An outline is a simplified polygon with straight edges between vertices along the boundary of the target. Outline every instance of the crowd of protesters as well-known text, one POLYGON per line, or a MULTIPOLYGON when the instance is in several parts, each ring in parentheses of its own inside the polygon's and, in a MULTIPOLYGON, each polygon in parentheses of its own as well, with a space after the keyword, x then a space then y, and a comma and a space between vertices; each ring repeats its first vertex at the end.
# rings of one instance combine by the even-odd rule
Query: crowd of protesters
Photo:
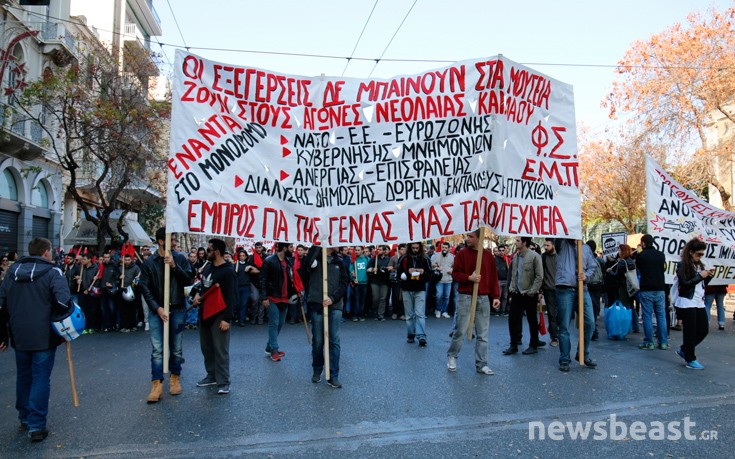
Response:
MULTIPOLYGON (((475 368, 478 374, 493 375, 488 356, 488 333, 490 316, 507 317, 509 345, 501 353, 506 356, 517 355, 525 340, 527 344, 521 355, 532 355, 547 344, 559 348, 559 371, 568 372, 573 361, 580 360, 588 370, 599 365, 591 356, 590 342, 599 339, 598 323, 604 310, 616 304, 630 311, 633 335, 642 333, 639 350, 669 350, 669 331, 682 331, 682 344, 676 351, 689 369, 704 370, 696 355, 696 347, 709 334, 710 308, 716 303, 718 330, 725 329, 724 304, 726 286, 708 286, 714 272, 702 262, 707 244, 694 238, 683 247, 673 286, 665 283, 666 260, 663 253, 656 249, 652 235, 644 235, 637 249, 621 243, 615 256, 602 257, 593 240, 579 246, 574 240, 546 239, 541 246, 528 237, 515 237, 511 246, 500 244, 491 250, 483 249, 479 230, 468 234, 455 248, 448 242, 329 248, 322 258, 321 247, 276 243, 271 249, 257 242, 250 251, 239 247, 231 254, 221 239, 210 239, 207 248, 200 247, 183 254, 174 235, 171 254, 165 252, 165 227, 156 232, 157 247, 135 250, 129 245, 106 251, 99 257, 79 247, 55 257, 61 284, 86 315, 86 333, 150 331, 152 386, 147 402, 156 403, 163 397, 163 328, 169 326, 169 394, 182 394, 183 330, 198 328, 206 375, 196 386, 217 386, 217 394, 229 394, 229 345, 231 324, 241 327, 267 324, 266 356, 278 363, 286 356, 277 339, 285 324, 311 322, 313 383, 320 383, 325 365, 324 346, 328 346, 331 369, 326 384, 340 389, 340 326, 344 322, 399 320, 405 322, 406 342, 426 349, 429 339, 426 326, 427 316, 446 321, 452 340, 447 352, 447 369, 457 371, 459 353, 467 334, 475 339, 475 368), (583 355, 572 357, 571 326, 580 292, 583 299, 583 355), (170 270, 169 312, 163 310, 165 266, 170 270), (549 343, 544 336, 543 317, 548 317, 549 343), (629 283, 632 272, 639 281, 632 292, 629 283), (322 267, 329 272, 327 282, 322 278, 322 267), (523 340, 524 318, 529 335, 523 340), (482 253, 479 273, 476 263, 482 253), (329 312, 328 323, 322 314, 329 312)), ((14 259, 14 254, 4 254, 0 263, 2 286, 11 295, 23 263, 55 263, 47 240, 33 250, 44 257, 14 259)), ((0 304, 0 349, 7 349, 7 323, 14 347, 21 335, 13 335, 13 305, 0 304)), ((42 440, 47 434, 45 427, 31 439, 42 440)))

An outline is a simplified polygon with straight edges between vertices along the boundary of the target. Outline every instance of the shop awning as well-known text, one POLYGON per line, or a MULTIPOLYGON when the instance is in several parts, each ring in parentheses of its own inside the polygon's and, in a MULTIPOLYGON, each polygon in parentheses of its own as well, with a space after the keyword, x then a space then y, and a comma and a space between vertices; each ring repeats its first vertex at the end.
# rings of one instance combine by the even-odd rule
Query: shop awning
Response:
MULTIPOLYGON (((64 238, 64 246, 66 247, 80 244, 87 245, 97 245, 97 227, 91 222, 85 219, 78 222, 75 226, 64 238)), ((127 217, 123 219, 122 229, 129 235, 129 241, 134 245, 138 246, 151 244, 153 241, 148 235, 138 221, 127 217)), ((116 231, 118 220, 121 213, 116 211, 110 217, 119 217, 110 219, 110 224, 113 230, 116 231)), ((109 237, 105 243, 110 243, 109 237)))

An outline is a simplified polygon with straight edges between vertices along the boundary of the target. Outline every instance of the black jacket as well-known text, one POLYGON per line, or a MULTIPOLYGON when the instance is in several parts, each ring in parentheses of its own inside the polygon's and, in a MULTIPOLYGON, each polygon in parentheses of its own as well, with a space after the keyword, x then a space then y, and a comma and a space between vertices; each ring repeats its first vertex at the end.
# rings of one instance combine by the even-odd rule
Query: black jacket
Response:
POLYGON ((237 269, 235 273, 237 280, 237 287, 240 288, 249 287, 252 281, 251 276, 245 269, 249 264, 247 261, 243 262, 237 261, 233 263, 233 267, 236 267, 237 269))
MULTIPOLYGON (((272 254, 266 258, 263 262, 259 277, 259 282, 260 300, 262 301, 269 297, 281 297, 283 286, 283 274, 280 260, 276 254, 272 254)), ((286 256, 288 283, 288 294, 289 298, 297 292, 293 284, 293 259, 286 256)))
POLYGON ((429 281, 431 273, 430 260, 424 255, 419 255, 415 256, 407 254, 398 259, 398 278, 401 283, 401 288, 405 291, 421 291, 425 290, 427 281, 429 281), (418 276, 418 278, 412 278, 410 272, 409 272, 411 268, 423 269, 423 273, 418 276), (406 280, 403 279, 403 274, 405 274, 406 280))
POLYGON ((693 299, 696 286, 699 282, 704 282, 705 287, 708 285, 712 278, 711 276, 704 278, 700 275, 700 269, 694 269, 695 273, 693 277, 688 278, 684 271, 684 266, 680 263, 677 269, 677 273, 679 293, 679 297, 684 297, 689 299, 693 299))
POLYGON ((69 310, 73 305, 68 284, 61 270, 45 258, 34 256, 22 258, 11 266, 0 288, 0 342, 6 342, 9 323, 11 341, 14 348, 20 351, 42 351, 52 349, 63 341, 51 328, 51 314, 60 314, 69 310))
POLYGON ((103 264, 104 270, 102 274, 102 278, 98 281, 98 287, 102 288, 103 293, 108 294, 113 293, 117 291, 120 285, 120 278, 119 280, 120 272, 117 266, 112 261, 108 264, 103 264), (107 283, 111 284, 112 288, 107 288, 106 285, 107 283))
POLYGON ((372 267, 373 271, 368 273, 369 282, 382 285, 387 285, 389 281, 389 273, 386 269, 388 265, 390 260, 390 256, 383 256, 378 258, 377 265, 377 270, 375 270, 376 262, 375 257, 370 258, 367 268, 370 269, 372 267))
MULTIPOLYGON (((140 285, 142 293, 151 312, 155 312, 159 307, 163 307, 164 268, 163 257, 156 251, 148 257, 141 269, 140 285)), ((188 260, 183 254, 173 251, 173 255, 176 266, 176 269, 171 269, 170 290, 170 305, 172 309, 176 309, 184 307, 184 287, 191 285, 193 283, 194 273, 188 260)))
POLYGON ((98 275, 98 267, 96 263, 90 263, 89 266, 85 267, 80 266, 80 272, 82 282, 81 285, 81 289, 79 289, 79 293, 89 292, 92 287, 100 288, 102 285, 99 279, 95 280, 98 275))
POLYGON ((507 262, 504 257, 500 256, 494 256, 495 260, 498 277, 498 281, 508 281, 509 279, 508 270, 509 272, 509 266, 507 262))
POLYGON ((202 273, 202 287, 199 295, 203 295, 214 285, 219 284, 222 296, 226 306, 224 310, 206 319, 203 319, 204 307, 199 307, 199 317, 204 326, 208 326, 219 321, 223 321, 231 322, 234 316, 235 307, 238 307, 237 282, 233 266, 230 262, 226 262, 219 266, 215 266, 211 263, 207 264, 202 273))
MULTIPOLYGON (((323 299, 323 275, 321 247, 315 245, 311 247, 302 261, 299 270, 299 274, 304 285, 307 297, 307 304, 311 305, 319 305, 315 309, 317 313, 323 313, 323 307, 321 307, 323 299), (311 267, 315 259, 317 263, 314 268, 311 267)), ((346 294, 348 285, 350 281, 349 273, 338 253, 334 252, 328 259, 327 263, 328 267, 327 282, 327 293, 332 302, 330 309, 343 310, 343 300, 346 294)))
MULTIPOLYGON (((124 279, 123 288, 130 286, 133 284, 135 277, 138 277, 140 275, 141 271, 140 267, 133 263, 130 267, 126 267, 124 273, 124 279)), ((118 284, 119 286, 119 279, 118 284)))
POLYGON ((76 293, 77 289, 77 283, 74 277, 79 275, 80 269, 80 265, 74 264, 69 266, 65 267, 64 274, 68 284, 69 289, 72 293, 76 293))
POLYGON ((646 247, 643 251, 638 254, 636 258, 636 266, 640 275, 640 291, 665 291, 666 288, 664 275, 666 267, 665 255, 660 251, 652 247, 646 247))
POLYGON ((626 288, 626 272, 631 271, 636 269, 636 264, 632 258, 628 258, 626 259, 618 259, 616 263, 609 268, 608 267, 608 272, 612 275, 615 282, 618 287, 626 288))

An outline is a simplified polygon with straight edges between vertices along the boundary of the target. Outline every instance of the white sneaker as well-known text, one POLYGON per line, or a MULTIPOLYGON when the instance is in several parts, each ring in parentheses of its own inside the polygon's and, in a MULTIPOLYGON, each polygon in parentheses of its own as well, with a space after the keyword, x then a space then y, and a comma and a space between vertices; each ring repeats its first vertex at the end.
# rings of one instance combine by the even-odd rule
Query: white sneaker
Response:
POLYGON ((441 316, 441 312, 440 311, 437 311, 435 312, 435 316, 438 320, 441 316))
POLYGON ((451 317, 447 312, 443 312, 445 313, 442 313, 442 317, 444 318, 448 318, 447 319, 451 317))
POLYGON ((447 364, 448 370, 452 372, 456 371, 457 366, 457 362, 456 357, 448 356, 447 364))
POLYGON ((494 375, 494 371, 492 370, 487 366, 483 366, 482 368, 478 368, 477 371, 478 373, 486 375, 494 375))
POLYGON ((146 322, 144 327, 144 331, 149 331, 149 324, 150 323, 146 322))

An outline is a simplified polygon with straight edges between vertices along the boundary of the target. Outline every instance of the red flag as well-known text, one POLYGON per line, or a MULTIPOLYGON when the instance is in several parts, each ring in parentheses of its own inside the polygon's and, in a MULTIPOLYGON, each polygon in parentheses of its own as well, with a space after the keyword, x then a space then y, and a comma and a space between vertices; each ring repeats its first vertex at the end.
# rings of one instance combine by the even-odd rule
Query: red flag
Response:
POLYGON ((97 278, 100 279, 103 277, 103 272, 104 274, 105 267, 104 263, 100 263, 98 266, 98 269, 97 278))
POLYGON ((390 257, 391 257, 395 256, 397 249, 397 244, 392 244, 390 252, 390 257))
POLYGON ((134 258, 135 256, 135 250, 131 242, 129 241, 124 245, 123 250, 124 250, 123 255, 129 255, 134 258))
POLYGON ((259 253, 255 251, 254 251, 252 257, 253 255, 253 263, 255 266, 255 267, 259 269, 262 268, 262 259, 259 253))
POLYGON ((540 332, 542 336, 547 334, 547 330, 545 320, 544 314, 542 310, 539 310, 539 332, 540 332))
POLYGON ((206 291, 202 297, 203 302, 204 300, 203 311, 203 319, 206 319, 224 310, 226 306, 221 290, 218 284, 216 284, 206 291))
POLYGON ((294 268, 293 275, 293 283, 295 288, 299 295, 300 295, 303 290, 304 292, 304 288, 303 283, 297 270, 295 269, 294 268))

